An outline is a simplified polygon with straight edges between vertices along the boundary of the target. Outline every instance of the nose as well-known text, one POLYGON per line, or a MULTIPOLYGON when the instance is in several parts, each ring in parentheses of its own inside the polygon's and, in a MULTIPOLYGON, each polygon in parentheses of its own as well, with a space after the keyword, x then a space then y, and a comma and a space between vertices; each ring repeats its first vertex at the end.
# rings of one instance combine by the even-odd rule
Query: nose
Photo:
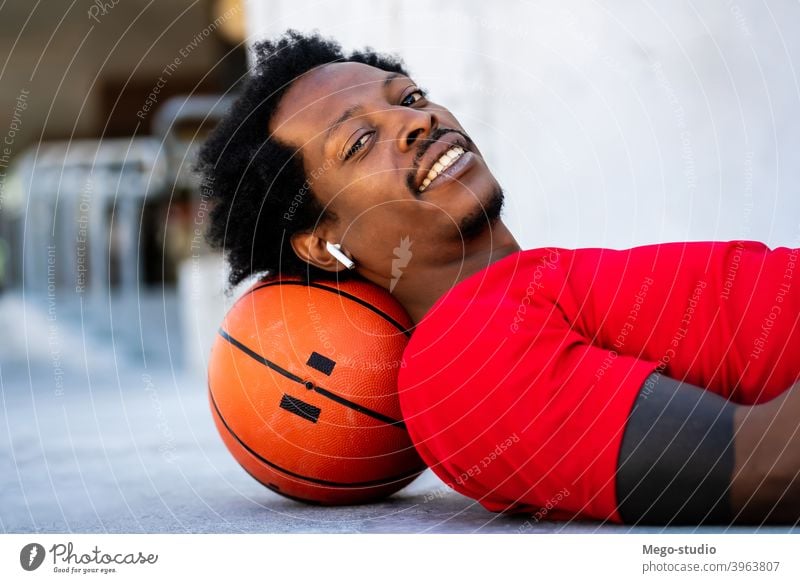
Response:
POLYGON ((398 115, 402 115, 400 126, 400 131, 397 141, 399 149, 403 152, 407 152, 419 146, 418 141, 427 139, 439 126, 439 121, 437 116, 433 112, 420 109, 413 109, 406 107, 398 108, 398 115))

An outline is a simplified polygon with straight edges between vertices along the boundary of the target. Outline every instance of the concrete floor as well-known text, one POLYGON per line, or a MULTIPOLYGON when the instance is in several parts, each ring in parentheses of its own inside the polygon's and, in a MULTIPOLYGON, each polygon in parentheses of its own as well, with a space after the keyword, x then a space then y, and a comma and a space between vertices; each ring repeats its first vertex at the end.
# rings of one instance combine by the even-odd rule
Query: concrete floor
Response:
MULTIPOLYGON (((0 338, 0 531, 13 533, 48 532, 101 533, 262 533, 310 532, 343 533, 368 532, 415 533, 551 533, 716 531, 721 529, 634 528, 583 522, 528 522, 527 518, 496 515, 448 489, 430 472, 384 502, 369 505, 333 508, 313 507, 282 498, 261 486, 244 472, 227 451, 217 433, 207 407, 205 375, 175 371, 163 346, 148 354, 146 360, 132 348, 136 345, 96 335, 78 334, 61 319, 56 344, 46 333, 48 324, 30 310, 26 312, 26 332, 15 339, 7 333, 0 338), (24 338, 27 348, 21 351, 18 338, 24 338)), ((5 317, 19 317, 20 310, 6 305, 5 317)), ((790 529, 770 528, 761 531, 784 532, 790 529)), ((148 346, 159 346, 157 340, 145 340, 148 346)), ((750 532, 754 529, 728 529, 734 532, 750 532)))

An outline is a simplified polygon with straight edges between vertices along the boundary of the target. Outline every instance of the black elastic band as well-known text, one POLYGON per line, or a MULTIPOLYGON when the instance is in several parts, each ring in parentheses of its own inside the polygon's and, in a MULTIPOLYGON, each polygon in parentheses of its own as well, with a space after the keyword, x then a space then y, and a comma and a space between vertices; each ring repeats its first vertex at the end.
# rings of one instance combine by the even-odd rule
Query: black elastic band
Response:
POLYGON ((616 486, 619 512, 624 522, 630 524, 728 524, 732 518, 729 496, 729 489, 734 466, 733 438, 735 405, 715 393, 654 373, 644 383, 628 419, 619 458, 616 486))

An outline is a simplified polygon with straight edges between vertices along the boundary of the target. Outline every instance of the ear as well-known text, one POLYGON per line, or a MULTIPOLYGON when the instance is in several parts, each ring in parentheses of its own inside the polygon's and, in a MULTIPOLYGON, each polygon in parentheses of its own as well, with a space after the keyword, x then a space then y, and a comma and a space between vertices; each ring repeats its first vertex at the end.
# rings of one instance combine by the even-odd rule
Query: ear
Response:
POLYGON ((333 272, 341 271, 347 268, 327 251, 326 247, 327 239, 322 238, 316 230, 312 232, 302 232, 293 234, 290 240, 291 244, 296 255, 305 262, 326 271, 333 272))

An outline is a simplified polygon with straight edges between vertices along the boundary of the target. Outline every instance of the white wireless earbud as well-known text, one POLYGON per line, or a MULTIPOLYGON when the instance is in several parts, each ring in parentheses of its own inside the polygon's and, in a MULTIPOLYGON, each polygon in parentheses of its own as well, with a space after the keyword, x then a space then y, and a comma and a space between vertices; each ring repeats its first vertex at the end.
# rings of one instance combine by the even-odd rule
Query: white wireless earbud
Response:
POLYGON ((333 244, 329 242, 326 242, 326 248, 330 254, 334 257, 340 262, 349 270, 355 269, 355 263, 341 251, 341 247, 340 244, 333 244))

